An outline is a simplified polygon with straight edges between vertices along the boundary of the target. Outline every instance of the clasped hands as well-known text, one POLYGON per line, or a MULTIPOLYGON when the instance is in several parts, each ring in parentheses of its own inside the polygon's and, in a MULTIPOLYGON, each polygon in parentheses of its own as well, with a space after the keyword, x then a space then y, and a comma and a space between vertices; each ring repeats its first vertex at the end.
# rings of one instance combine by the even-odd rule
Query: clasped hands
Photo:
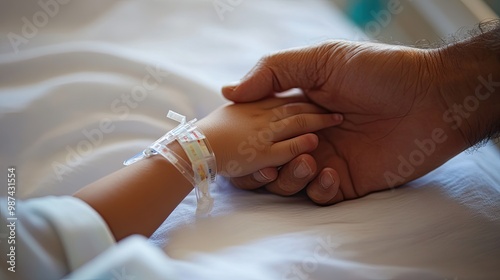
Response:
POLYGON ((439 77, 443 76, 440 55, 434 51, 378 44, 334 41, 310 47, 287 50, 262 58, 257 64, 241 81, 224 87, 222 91, 226 98, 237 103, 254 102, 294 88, 302 89, 303 96, 312 105, 307 109, 314 114, 320 107, 327 112, 341 114, 344 119, 325 128, 325 123, 319 123, 311 119, 305 125, 310 127, 304 132, 313 132, 317 137, 316 149, 306 149, 302 153, 278 168, 271 166, 244 176, 230 177, 236 187, 248 190, 264 187, 271 192, 286 196, 295 194, 305 188, 308 196, 316 203, 326 205, 360 197, 370 193, 398 186, 421 176, 437 167, 467 146, 462 131, 453 129, 442 119, 442 113, 447 108, 449 99, 443 93, 439 77), (402 159, 406 158, 416 149, 414 142, 431 137, 436 128, 442 129, 446 137, 446 143, 434 147, 433 153, 425 157, 408 175, 397 171, 402 159))

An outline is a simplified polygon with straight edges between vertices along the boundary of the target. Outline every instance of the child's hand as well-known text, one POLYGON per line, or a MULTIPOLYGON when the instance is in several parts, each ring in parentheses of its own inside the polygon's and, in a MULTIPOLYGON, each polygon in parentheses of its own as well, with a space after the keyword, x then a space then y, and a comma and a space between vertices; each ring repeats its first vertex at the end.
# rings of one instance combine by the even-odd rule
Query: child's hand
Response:
MULTIPOLYGON (((338 124, 342 121, 341 115, 327 114, 317 106, 305 102, 305 98, 272 98, 252 103, 225 106, 215 111, 197 124, 206 135, 215 154, 220 174, 226 176, 245 176, 266 167, 275 167, 285 164, 300 154, 314 150, 318 144, 318 137, 313 134, 303 134, 338 124)), ((75 196, 86 202, 101 215, 114 235, 116 241, 133 234, 142 234, 149 237, 192 189, 191 185, 176 168, 160 156, 155 156, 148 160, 145 160, 124 168, 80 190, 75 196), (130 219, 138 222, 130 223, 130 219), (145 215, 149 219, 142 219, 145 215)), ((187 155, 182 153, 182 148, 177 141, 172 142, 172 148, 187 160, 187 155)))
POLYGON ((304 97, 288 97, 284 98, 271 98, 252 103, 231 104, 221 107, 199 122, 199 126, 206 135, 215 154, 218 167, 219 174, 230 177, 238 177, 250 174, 263 168, 281 166, 301 154, 313 151, 318 146, 318 139, 316 135, 311 133, 322 129, 340 124, 343 119, 341 115, 329 113, 317 106, 307 102, 304 97))

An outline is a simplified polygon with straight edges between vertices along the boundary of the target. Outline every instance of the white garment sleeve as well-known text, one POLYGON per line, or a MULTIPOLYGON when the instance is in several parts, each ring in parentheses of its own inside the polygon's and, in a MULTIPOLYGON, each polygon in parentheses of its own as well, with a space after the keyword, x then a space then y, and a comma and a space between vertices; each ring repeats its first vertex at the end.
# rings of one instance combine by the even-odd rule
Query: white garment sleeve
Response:
POLYGON ((60 279, 72 271, 77 269, 112 246, 115 242, 105 222, 96 211, 84 202, 74 197, 66 196, 62 197, 50 197, 38 198, 25 201, 16 201, 16 206, 14 214, 7 212, 7 197, 0 197, 0 219, 1 223, 0 238, 0 250, 1 254, 0 273, 1 279, 60 279), (14 269, 9 269, 14 263, 9 263, 4 260, 10 260, 7 256, 11 250, 11 246, 15 246, 15 264, 14 269), (15 223, 15 232, 5 225, 15 223), (8 244, 11 239, 15 239, 15 244, 8 244), (11 220, 14 216, 18 220, 11 220), (8 238, 14 234, 14 238, 8 238))

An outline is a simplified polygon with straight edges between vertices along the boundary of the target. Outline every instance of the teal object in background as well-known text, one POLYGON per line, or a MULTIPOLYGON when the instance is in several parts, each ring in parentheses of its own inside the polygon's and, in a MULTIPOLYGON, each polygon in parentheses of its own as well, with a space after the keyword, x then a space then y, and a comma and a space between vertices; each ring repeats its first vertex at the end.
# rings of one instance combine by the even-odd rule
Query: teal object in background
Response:
POLYGON ((500 1, 496 0, 486 0, 486 3, 494 10, 497 15, 500 15, 500 1))
POLYGON ((374 19, 372 14, 373 12, 377 13, 383 8, 387 1, 381 0, 353 0, 351 1, 347 1, 346 13, 358 26, 363 27, 368 23, 374 19))

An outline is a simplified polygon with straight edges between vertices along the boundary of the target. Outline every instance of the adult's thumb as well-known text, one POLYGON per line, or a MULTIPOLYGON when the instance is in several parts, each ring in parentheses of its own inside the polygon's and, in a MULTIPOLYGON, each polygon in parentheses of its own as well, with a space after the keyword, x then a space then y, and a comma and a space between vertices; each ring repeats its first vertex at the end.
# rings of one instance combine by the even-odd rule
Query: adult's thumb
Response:
POLYGON ((247 75, 246 75, 238 82, 232 83, 227 85, 222 88, 223 95, 228 99, 235 102, 249 102, 258 100, 268 96, 294 88, 309 89, 315 87, 318 80, 324 80, 316 75, 327 72, 317 69, 318 65, 326 65, 317 60, 326 57, 320 54, 321 48, 316 47, 312 47, 291 49, 272 54, 262 58, 247 75))

